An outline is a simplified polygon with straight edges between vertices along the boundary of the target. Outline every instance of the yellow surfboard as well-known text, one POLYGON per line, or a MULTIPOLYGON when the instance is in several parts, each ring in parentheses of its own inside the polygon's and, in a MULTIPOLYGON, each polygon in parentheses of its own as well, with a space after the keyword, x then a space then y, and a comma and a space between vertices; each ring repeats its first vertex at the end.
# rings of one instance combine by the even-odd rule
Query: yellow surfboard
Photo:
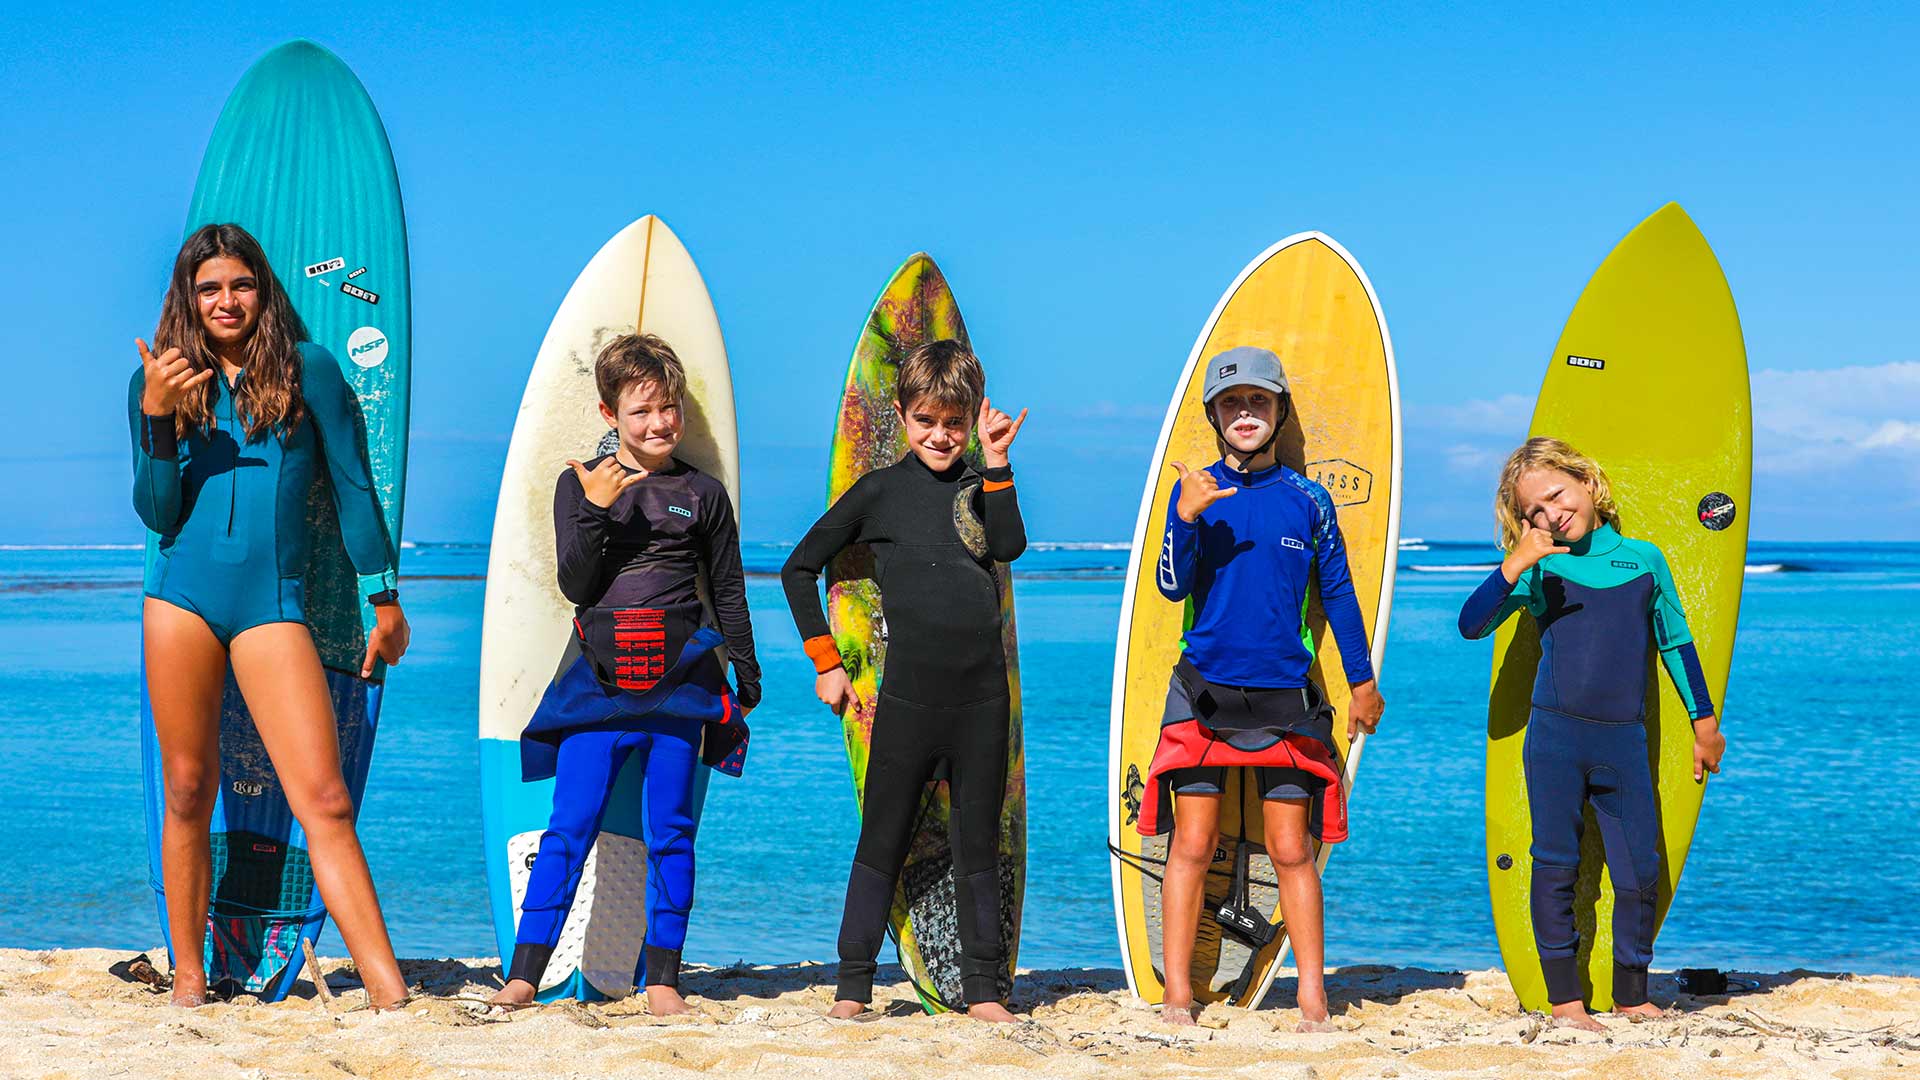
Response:
MULTIPOLYGON (((1158 543, 1175 477, 1169 461, 1200 468, 1221 456, 1201 405, 1205 358, 1236 345, 1266 347, 1281 356, 1296 406, 1279 436, 1279 461, 1323 485, 1334 498, 1376 670, 1382 661, 1397 549, 1401 459, 1397 383, 1390 337, 1373 288, 1355 259, 1323 233, 1292 235, 1261 254, 1233 281, 1202 330, 1175 387, 1146 481, 1133 544, 1118 633, 1110 724, 1109 840, 1115 913, 1129 988, 1151 1004, 1163 1000, 1160 883, 1170 837, 1141 837, 1135 828, 1171 673, 1180 649, 1186 609, 1161 597, 1154 582, 1158 543)), ((1203 911, 1192 969, 1195 1000, 1251 1007, 1262 999, 1288 949, 1284 930, 1258 953, 1222 933, 1211 915, 1203 911)), ((1264 856, 1260 792, 1231 769, 1221 816, 1221 838, 1205 885, 1207 912, 1225 898, 1239 850, 1250 850, 1251 900, 1280 925, 1272 865, 1264 856)), ((1311 673, 1339 713, 1334 726, 1350 788, 1365 737, 1346 746, 1347 691, 1337 649, 1315 596, 1308 614, 1317 657, 1311 673)), ((1318 852, 1321 869, 1332 849, 1318 852)))
MULTIPOLYGON (((1719 265, 1701 233, 1678 204, 1668 204, 1636 227, 1610 254, 1583 291, 1551 357, 1528 434, 1562 438, 1599 462, 1608 475, 1625 535, 1654 542, 1669 563, 1716 708, 1723 699, 1733 647, 1746 558, 1751 467, 1750 395, 1745 351, 1735 305, 1719 265)), ((1525 615, 1510 619, 1496 635, 1488 725, 1486 788, 1487 864, 1494 921, 1506 969, 1522 1006, 1537 1011, 1549 1007, 1529 909, 1532 833, 1522 754, 1540 648, 1535 623, 1525 615)), ((1663 922, 1688 853, 1705 788, 1692 777, 1692 725, 1660 663, 1650 663, 1646 721, 1661 824, 1661 871, 1656 918, 1663 922)), ((1591 806, 1587 809, 1575 910, 1591 1007, 1612 1008, 1612 891, 1591 806)))

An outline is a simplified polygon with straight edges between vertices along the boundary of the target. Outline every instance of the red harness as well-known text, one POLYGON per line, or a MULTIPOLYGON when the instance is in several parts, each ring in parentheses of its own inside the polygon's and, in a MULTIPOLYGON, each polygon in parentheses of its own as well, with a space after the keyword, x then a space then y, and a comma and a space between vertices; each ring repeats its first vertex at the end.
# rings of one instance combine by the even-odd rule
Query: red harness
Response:
POLYGON ((1206 766, 1298 768, 1327 783, 1314 798, 1309 827, 1313 838, 1323 843, 1339 843, 1348 838, 1346 799, 1337 760, 1322 742, 1304 735, 1289 733, 1271 747, 1255 751, 1239 750, 1194 718, 1164 726, 1152 760, 1136 828, 1142 836, 1157 836, 1172 830, 1172 814, 1163 814, 1163 807, 1171 806, 1171 784, 1168 774, 1177 769, 1206 766))

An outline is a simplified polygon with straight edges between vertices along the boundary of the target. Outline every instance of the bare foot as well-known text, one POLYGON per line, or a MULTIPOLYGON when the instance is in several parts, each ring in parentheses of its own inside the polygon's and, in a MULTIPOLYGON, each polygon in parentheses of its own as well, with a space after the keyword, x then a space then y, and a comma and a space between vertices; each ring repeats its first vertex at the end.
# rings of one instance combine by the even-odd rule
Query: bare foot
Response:
POLYGON ((675 987, 663 985, 648 985, 645 990, 649 1011, 654 1016, 669 1016, 690 1014, 693 1010, 675 987))
POLYGON ((836 1001, 827 1014, 829 1018, 848 1020, 854 1018, 867 1011, 868 1005, 862 1002, 844 999, 836 1001))
POLYGON ((170 1002, 172 1006, 184 1008, 196 1008, 208 1003, 205 972, 193 973, 182 972, 176 969, 173 974, 170 1002))
POLYGON ((1670 1015, 1669 1011, 1649 1001, 1633 1006, 1617 1006, 1611 1011, 1616 1015, 1625 1016, 1634 1021, 1663 1018, 1670 1015))
POLYGON ((1294 1030, 1303 1033, 1319 1033, 1330 1032, 1334 1030, 1330 1020, 1328 1005, 1323 989, 1300 994, 1298 1002, 1302 1018, 1294 1030))
POLYGON ((1304 1016, 1294 1029, 1298 1033, 1327 1033, 1335 1030, 1329 1019, 1324 1016, 1319 1019, 1308 1018, 1304 1016))
POLYGON ((1191 1001, 1182 1004, 1164 1003, 1161 1012, 1161 1019, 1164 1024, 1175 1027, 1189 1027, 1196 1026, 1196 1022, 1191 1001))
POLYGON ((1015 1023, 1018 1019, 999 1002, 985 1002, 970 1005, 967 1010, 967 1015, 974 1019, 997 1023, 1015 1023))
POLYGON ((511 980, 489 1000, 489 1004, 505 1006, 512 1008, 523 1007, 533 1004, 537 991, 535 986, 526 980, 516 978, 511 980))
POLYGON ((1605 1032, 1607 1028, 1587 1012, 1583 1002, 1575 1001, 1551 1006, 1554 1026, 1570 1027, 1593 1032, 1605 1032))

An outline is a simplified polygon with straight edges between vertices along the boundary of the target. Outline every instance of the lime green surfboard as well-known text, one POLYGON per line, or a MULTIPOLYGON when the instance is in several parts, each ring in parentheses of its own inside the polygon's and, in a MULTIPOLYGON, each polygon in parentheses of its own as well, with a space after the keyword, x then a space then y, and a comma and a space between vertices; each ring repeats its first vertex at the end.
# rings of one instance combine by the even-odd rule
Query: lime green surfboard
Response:
MULTIPOLYGON (((827 504, 831 505, 865 473, 897 463, 909 451, 893 407, 898 366, 919 344, 942 339, 969 340, 954 296, 932 258, 922 253, 910 257, 889 279, 866 318, 849 365, 830 456, 827 504)), ((929 784, 893 903, 889 926, 902 963, 929 1013, 963 1008, 956 896, 948 829, 951 806, 947 782, 929 784)), ((885 663, 883 598, 873 578, 873 553, 863 545, 843 551, 828 568, 828 617, 839 651, 863 705, 842 716, 856 798, 862 800, 874 714, 885 663)), ((1010 693, 1007 782, 998 834, 1002 935, 1007 965, 999 982, 1002 1000, 1010 995, 1016 966, 1026 864, 1026 797, 1019 678, 1011 572, 1006 564, 995 564, 1010 693)), ((977 470, 982 465, 977 437, 966 452, 977 470)))
MULTIPOLYGON (((1751 472, 1751 409, 1746 355, 1735 305, 1719 264, 1700 232, 1678 204, 1668 204, 1637 226, 1608 256, 1582 293, 1551 356, 1528 434, 1560 437, 1598 461, 1608 474, 1626 535, 1654 542, 1665 554, 1682 600, 1713 702, 1722 703, 1733 649, 1746 558, 1751 472)), ((1534 621, 1524 615, 1509 620, 1496 635, 1488 724, 1486 786, 1487 861, 1493 916, 1506 969, 1522 1007, 1537 1011, 1549 1007, 1529 908, 1532 834, 1522 755, 1540 647, 1534 621)), ((1649 754, 1658 801, 1662 846, 1656 924, 1664 921, 1687 857, 1705 789, 1692 778, 1692 724, 1661 664, 1651 661, 1646 701, 1649 754)), ((1612 1008, 1612 887, 1606 873, 1599 833, 1588 807, 1575 905, 1588 1003, 1596 1009, 1612 1008)))

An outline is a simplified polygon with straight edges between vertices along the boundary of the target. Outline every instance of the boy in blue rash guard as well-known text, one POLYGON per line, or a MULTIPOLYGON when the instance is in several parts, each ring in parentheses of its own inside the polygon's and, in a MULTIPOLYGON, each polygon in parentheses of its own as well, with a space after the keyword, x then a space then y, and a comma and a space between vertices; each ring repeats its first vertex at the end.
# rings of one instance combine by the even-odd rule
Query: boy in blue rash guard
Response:
POLYGON ((1275 460, 1273 443, 1292 406, 1281 359, 1269 350, 1239 346, 1208 359, 1202 397, 1221 443, 1223 459, 1201 471, 1171 463, 1180 476, 1169 501, 1156 582, 1167 600, 1192 602, 1191 623, 1173 676, 1149 785, 1166 784, 1176 797, 1173 835, 1163 887, 1164 1020, 1182 1026, 1193 1024, 1190 970, 1206 875, 1216 843, 1227 766, 1252 766, 1265 799, 1263 840, 1279 881, 1280 902, 1299 970, 1300 1030, 1329 1030, 1323 979, 1323 904, 1310 836, 1334 841, 1340 834, 1322 830, 1324 800, 1341 798, 1331 708, 1308 675, 1315 654, 1306 616, 1310 588, 1317 586, 1352 692, 1348 733, 1374 731, 1385 705, 1375 684, 1364 620, 1357 604, 1333 502, 1321 486, 1275 460))
POLYGON ((1553 1013, 1557 1021, 1590 1030, 1605 1030, 1587 1011, 1581 996, 1573 905, 1579 866, 1583 803, 1592 802, 1604 842, 1608 870, 1614 886, 1615 1011, 1630 1016, 1660 1015, 1646 995, 1661 857, 1659 827, 1644 721, 1648 647, 1655 646, 1694 724, 1694 779, 1718 770, 1725 746, 1670 571, 1657 546, 1621 535, 1607 479, 1597 463, 1558 439, 1533 438, 1509 456, 1494 504, 1507 557, 1463 605, 1458 628, 1467 639, 1484 638, 1515 612, 1526 609, 1539 625, 1541 652, 1523 753, 1533 826, 1531 900, 1533 924, 1553 1013))
POLYGON ((555 511, 557 573, 562 591, 576 606, 574 630, 555 677, 521 739, 523 780, 555 778, 554 809, 532 865, 506 986, 492 1000, 509 1006, 531 1002, 558 941, 617 777, 631 754, 642 755, 647 872, 647 939, 634 975, 656 1016, 690 1012, 676 985, 692 899, 699 790, 696 772, 704 763, 738 776, 747 744, 745 717, 761 696, 732 504, 723 484, 672 457, 681 437, 685 372, 669 345, 653 335, 625 335, 607 343, 594 364, 603 418, 620 434, 618 450, 589 462, 569 461, 556 482, 555 511), (718 628, 708 627, 698 588, 704 571, 718 628), (731 660, 739 686, 737 695, 725 684, 725 660, 731 660))

